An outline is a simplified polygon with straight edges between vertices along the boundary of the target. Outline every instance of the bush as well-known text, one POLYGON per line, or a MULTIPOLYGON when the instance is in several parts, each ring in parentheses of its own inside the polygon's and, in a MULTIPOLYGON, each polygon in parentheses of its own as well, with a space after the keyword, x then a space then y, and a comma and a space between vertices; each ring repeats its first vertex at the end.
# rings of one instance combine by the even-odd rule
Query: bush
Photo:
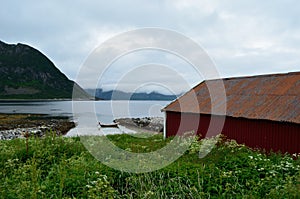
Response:
MULTIPOLYGON (((198 137, 190 137, 186 143, 192 143, 184 155, 168 166, 160 170, 142 174, 134 174, 114 170, 102 164, 90 155, 78 138, 57 137, 54 133, 49 132, 48 136, 44 138, 28 138, 28 151, 26 151, 26 139, 18 139, 6 141, 0 141, 0 177, 1 181, 0 188, 0 198, 7 198, 237 198, 300 198, 300 161, 297 154, 292 155, 272 153, 268 154, 250 149, 231 140, 220 137, 198 141, 198 137), (204 157, 199 155, 206 153, 205 149, 211 151, 204 157)), ((119 147, 133 152, 144 153, 157 150, 172 141, 172 137, 165 140, 161 135, 135 137, 128 135, 112 135, 107 137, 119 147)))

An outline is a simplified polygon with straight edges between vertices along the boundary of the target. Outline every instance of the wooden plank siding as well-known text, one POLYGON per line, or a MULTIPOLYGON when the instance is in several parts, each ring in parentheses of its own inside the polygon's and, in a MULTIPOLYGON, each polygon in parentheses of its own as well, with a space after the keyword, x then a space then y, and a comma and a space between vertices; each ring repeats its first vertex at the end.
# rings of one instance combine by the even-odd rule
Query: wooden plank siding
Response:
MULTIPOLYGON (((267 151, 272 151, 276 152, 280 151, 283 153, 287 152, 292 154, 295 153, 300 153, 300 125, 298 124, 286 122, 281 122, 266 120, 256 119, 238 118, 226 116, 224 126, 221 132, 213 132, 209 135, 216 135, 221 133, 229 139, 233 139, 237 141, 237 143, 244 144, 253 148, 265 149, 267 151)), ((223 119, 219 116, 213 116, 206 114, 183 113, 168 111, 166 113, 166 137, 180 135, 186 132, 191 131, 197 132, 197 134, 201 134, 202 138, 207 136, 207 131, 212 117, 216 117, 214 119, 218 120, 218 118, 223 119)))

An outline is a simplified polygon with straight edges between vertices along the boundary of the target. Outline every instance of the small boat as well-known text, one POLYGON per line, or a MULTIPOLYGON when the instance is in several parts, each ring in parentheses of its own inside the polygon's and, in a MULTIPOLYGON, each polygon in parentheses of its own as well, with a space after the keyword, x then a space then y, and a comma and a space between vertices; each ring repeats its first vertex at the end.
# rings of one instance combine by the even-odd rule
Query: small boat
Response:
POLYGON ((99 126, 102 128, 119 128, 117 123, 105 124, 99 122, 99 126))

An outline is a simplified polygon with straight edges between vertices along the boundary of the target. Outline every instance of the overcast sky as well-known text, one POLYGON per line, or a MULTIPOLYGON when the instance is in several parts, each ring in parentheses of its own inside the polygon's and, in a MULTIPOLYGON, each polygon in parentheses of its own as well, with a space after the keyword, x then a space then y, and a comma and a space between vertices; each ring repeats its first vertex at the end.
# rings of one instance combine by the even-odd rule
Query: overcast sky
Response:
MULTIPOLYGON (((26 43, 38 49, 51 59, 57 67, 71 79, 75 80, 79 70, 92 51, 103 42, 110 38, 126 31, 147 27, 153 27, 170 29, 178 32, 197 42, 208 54, 214 62, 221 77, 227 77, 296 71, 300 71, 300 1, 296 0, 203 0, 199 1, 179 0, 153 0, 149 1, 137 0, 102 1, 98 0, 80 1, 72 0, 57 0, 41 1, 27 0, 21 1, 11 0, 1 2, 0 13, 0 40, 9 43, 26 43)), ((118 72, 123 74, 128 72, 130 65, 137 64, 160 63, 164 65, 172 64, 168 55, 158 53, 149 60, 149 52, 134 55, 134 61, 139 57, 139 62, 132 62, 115 71, 111 71, 100 85, 108 89, 114 84, 111 77, 118 72)), ((125 78, 124 85, 134 82, 141 84, 140 80, 147 77, 147 70, 138 70, 133 73, 135 78, 125 78)), ((157 81, 161 84, 174 81, 174 75, 167 76, 168 72, 158 72, 152 81, 157 81)), ((187 70, 183 78, 187 78, 192 86, 203 80, 187 70)), ((182 62, 178 60, 175 64, 178 68, 182 62)), ((124 63, 133 59, 124 57, 124 63)), ((183 91, 187 88, 179 88, 175 92, 183 91)), ((94 87, 86 83, 85 87, 94 87)), ((135 86, 134 89, 144 90, 135 86)), ((145 90, 153 87, 149 86, 145 90)))

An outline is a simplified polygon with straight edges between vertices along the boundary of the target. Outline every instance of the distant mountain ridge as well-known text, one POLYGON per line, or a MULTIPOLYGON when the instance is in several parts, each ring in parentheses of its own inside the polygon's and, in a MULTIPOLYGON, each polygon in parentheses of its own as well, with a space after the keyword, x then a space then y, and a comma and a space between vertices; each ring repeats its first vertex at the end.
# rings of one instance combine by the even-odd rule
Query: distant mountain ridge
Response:
POLYGON ((143 92, 132 93, 128 92, 119 91, 117 90, 103 91, 103 89, 86 89, 87 92, 91 95, 104 100, 163 100, 170 101, 175 99, 179 96, 175 95, 167 95, 156 92, 147 93, 143 92))
POLYGON ((90 96, 78 85, 73 81, 70 80, 60 71, 55 66, 46 56, 36 49, 28 45, 17 43, 19 44, 7 44, 1 41, 0 42, 0 99, 72 99, 73 88, 78 92, 78 98, 90 98, 90 96))

